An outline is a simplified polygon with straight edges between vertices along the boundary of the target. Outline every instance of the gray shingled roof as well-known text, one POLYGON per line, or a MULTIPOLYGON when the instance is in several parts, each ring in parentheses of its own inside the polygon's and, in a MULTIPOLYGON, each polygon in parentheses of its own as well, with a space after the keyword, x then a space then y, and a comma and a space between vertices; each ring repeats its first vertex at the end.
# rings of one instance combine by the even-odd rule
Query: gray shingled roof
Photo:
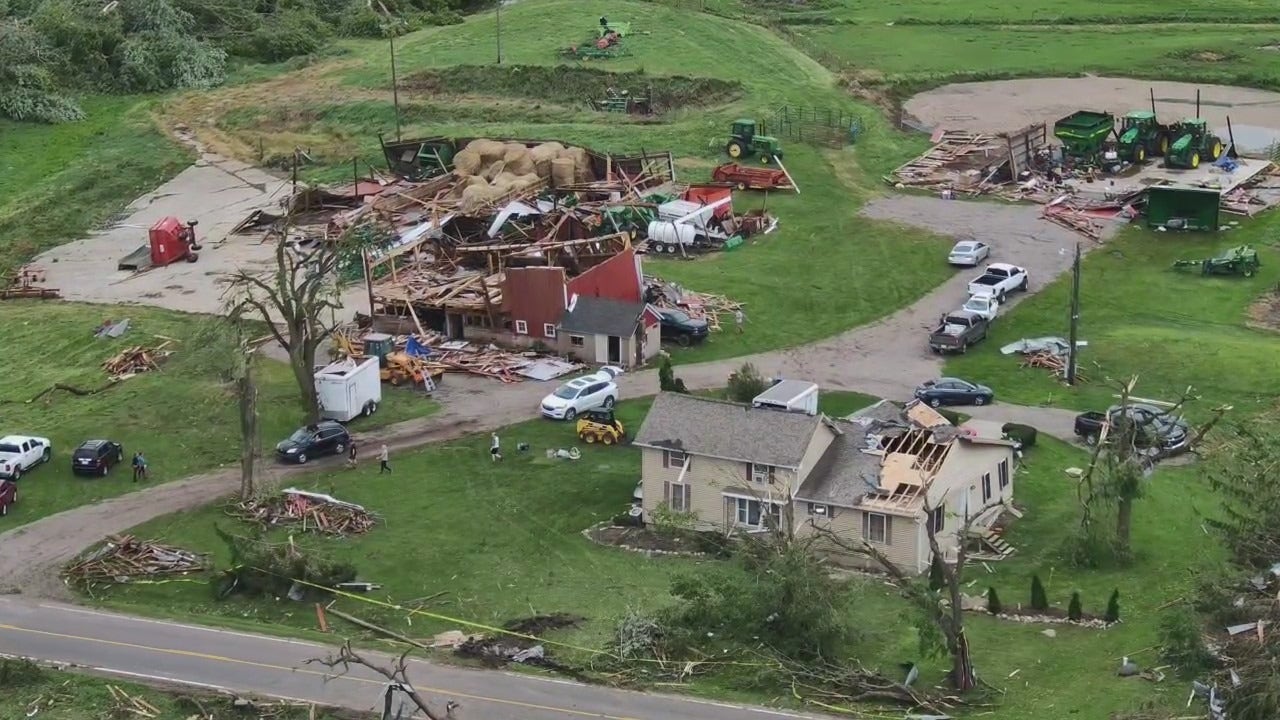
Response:
POLYGON ((796 495, 801 500, 845 506, 853 506, 867 493, 878 488, 882 456, 861 452, 869 443, 870 432, 876 424, 844 421, 835 421, 840 432, 806 478, 796 495))
POLYGON ((566 310, 561 319, 560 326, 562 330, 575 333, 607 335, 622 337, 630 336, 634 332, 639 317, 645 308, 645 304, 619 301, 611 299, 579 296, 574 303, 572 310, 566 310))
POLYGON ((695 454, 790 468, 798 467, 822 417, 762 408, 753 408, 735 403, 674 393, 661 393, 655 399, 634 441, 635 445, 678 450, 695 454))

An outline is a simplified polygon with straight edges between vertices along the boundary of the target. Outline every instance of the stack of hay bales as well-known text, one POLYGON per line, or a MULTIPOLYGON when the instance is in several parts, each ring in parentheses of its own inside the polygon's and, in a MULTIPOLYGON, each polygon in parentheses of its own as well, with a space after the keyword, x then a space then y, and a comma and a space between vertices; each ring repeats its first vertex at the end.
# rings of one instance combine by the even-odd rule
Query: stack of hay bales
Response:
POLYGON ((548 179, 553 187, 563 186, 593 181, 594 177, 590 164, 590 156, 584 148, 567 147, 557 142, 542 143, 531 148, 521 143, 504 143, 484 138, 472 141, 454 156, 454 173, 465 181, 455 187, 451 196, 462 201, 462 211, 467 212, 474 211, 512 191, 530 187, 548 179))

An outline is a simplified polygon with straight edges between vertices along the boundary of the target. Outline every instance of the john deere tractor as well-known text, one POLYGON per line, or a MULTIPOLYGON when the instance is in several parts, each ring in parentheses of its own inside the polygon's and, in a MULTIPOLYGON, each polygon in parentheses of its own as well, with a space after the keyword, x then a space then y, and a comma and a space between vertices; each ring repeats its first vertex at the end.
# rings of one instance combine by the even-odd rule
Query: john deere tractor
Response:
POLYGON ((761 162, 767 164, 775 158, 782 159, 782 150, 779 142, 776 138, 757 133, 756 121, 752 119, 739 119, 732 124, 731 135, 726 147, 727 155, 736 160, 759 154, 761 162))
POLYGON ((1172 168, 1197 169, 1202 161, 1214 162, 1220 158, 1224 150, 1222 139, 1208 131, 1206 121, 1202 118, 1188 118, 1170 126, 1170 135, 1173 139, 1166 156, 1166 166, 1172 168))
POLYGON ((1167 153, 1170 144, 1169 129, 1158 122, 1155 113, 1146 111, 1131 111, 1122 118, 1118 136, 1118 148, 1121 158, 1136 163, 1142 163, 1149 157, 1163 156, 1167 153))

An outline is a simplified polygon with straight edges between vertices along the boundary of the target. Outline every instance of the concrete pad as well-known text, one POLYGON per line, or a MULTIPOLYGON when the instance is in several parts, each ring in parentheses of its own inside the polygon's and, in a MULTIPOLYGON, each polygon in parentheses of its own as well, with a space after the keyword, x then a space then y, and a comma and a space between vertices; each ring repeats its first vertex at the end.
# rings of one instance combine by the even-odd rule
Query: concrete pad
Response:
POLYGON ((1162 167, 1160 160, 1154 160, 1138 170, 1122 176, 1106 176, 1092 183, 1081 180, 1068 180, 1065 184, 1075 187, 1081 196, 1100 199, 1118 195, 1122 196, 1148 188, 1154 185, 1170 185, 1218 190, 1225 193, 1237 187, 1263 172, 1271 165, 1270 161, 1241 158, 1235 171, 1229 173, 1206 162, 1196 169, 1174 169, 1162 167))
POLYGON ((1243 156, 1270 157, 1270 153, 1280 148, 1280 129, 1251 125, 1238 125, 1233 123, 1230 129, 1225 125, 1213 129, 1214 134, 1223 139, 1224 143, 1229 143, 1233 138, 1236 145, 1237 153, 1243 156))

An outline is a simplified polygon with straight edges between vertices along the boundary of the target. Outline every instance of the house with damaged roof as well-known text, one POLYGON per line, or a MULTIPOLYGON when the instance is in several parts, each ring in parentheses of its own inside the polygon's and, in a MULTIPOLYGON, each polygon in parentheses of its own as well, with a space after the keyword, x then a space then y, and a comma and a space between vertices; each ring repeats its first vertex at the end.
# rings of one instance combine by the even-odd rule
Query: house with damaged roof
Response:
MULTIPOLYGON (((932 561, 925 524, 934 525, 943 553, 952 558, 961 541, 997 558, 1011 550, 990 529, 1005 507, 1011 504, 1014 489, 1015 443, 1002 437, 999 426, 983 425, 957 427, 928 406, 914 401, 901 408, 885 400, 846 418, 833 418, 816 411, 816 403, 792 411, 766 402, 744 404, 666 392, 656 398, 633 443, 640 448, 644 518, 649 522, 661 508, 693 515, 696 528, 737 534, 781 530, 805 537, 826 529, 854 543, 872 543, 906 572, 923 573, 932 561), (966 517, 973 517, 968 538, 959 536, 966 517)), ((871 560, 819 543, 835 562, 851 566, 875 566, 871 560)))

